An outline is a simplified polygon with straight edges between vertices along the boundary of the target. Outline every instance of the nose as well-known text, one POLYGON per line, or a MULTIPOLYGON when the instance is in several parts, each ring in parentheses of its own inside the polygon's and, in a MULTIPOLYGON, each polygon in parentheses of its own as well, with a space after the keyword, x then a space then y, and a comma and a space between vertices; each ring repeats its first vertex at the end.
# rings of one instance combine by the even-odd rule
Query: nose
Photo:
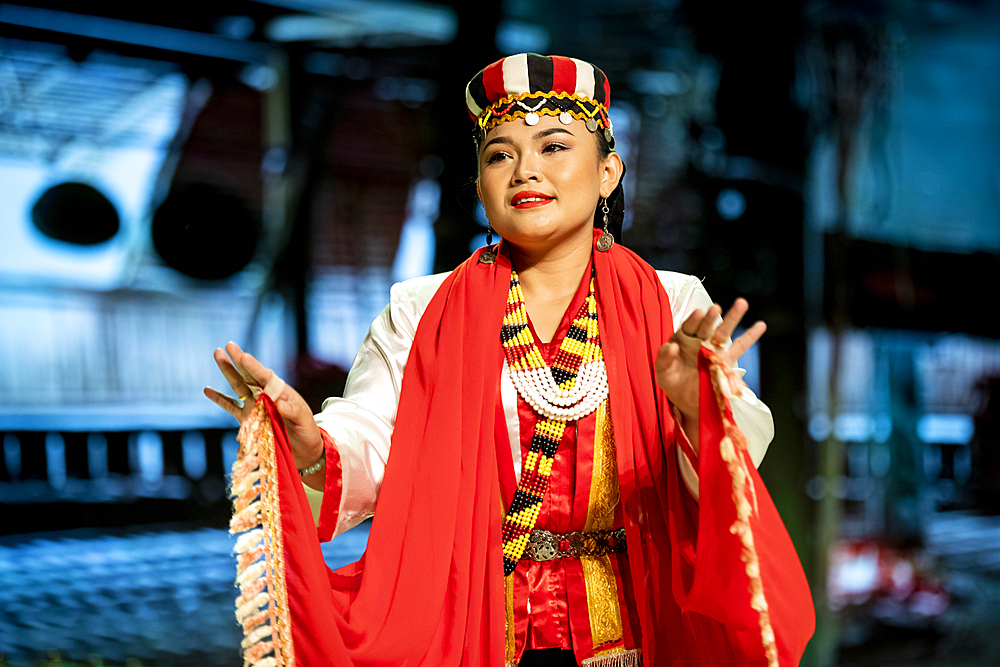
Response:
POLYGON ((541 173, 538 167, 537 158, 531 151, 525 151, 517 159, 512 175, 512 180, 514 184, 519 184, 531 181, 537 182, 541 180, 541 173))

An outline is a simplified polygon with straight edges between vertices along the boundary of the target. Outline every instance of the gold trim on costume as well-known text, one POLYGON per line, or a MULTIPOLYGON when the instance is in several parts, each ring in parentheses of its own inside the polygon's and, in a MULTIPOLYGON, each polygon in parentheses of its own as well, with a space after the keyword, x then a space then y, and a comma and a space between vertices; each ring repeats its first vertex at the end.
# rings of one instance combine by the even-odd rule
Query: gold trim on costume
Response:
MULTIPOLYGON (((605 399, 597 409, 593 456, 593 467, 585 531, 610 530, 613 525, 615 509, 619 501, 619 488, 614 433, 610 417, 609 400, 605 399)), ((623 631, 616 579, 609 555, 580 557, 585 583, 593 644, 595 648, 623 639, 623 631)))
POLYGON ((505 659, 505 664, 515 664, 516 650, 514 609, 513 608, 513 575, 508 575, 504 577, 505 601, 505 642, 506 646, 505 659))
POLYGON ((608 555, 593 557, 581 557, 580 561, 585 581, 592 637, 594 648, 621 640, 623 634, 615 575, 608 555))
POLYGON ((519 118, 523 118, 528 113, 533 113, 539 116, 557 116, 561 113, 568 113, 577 120, 594 119, 602 130, 608 127, 605 121, 607 110, 597 102, 586 96, 568 92, 536 91, 516 94, 502 98, 482 111, 476 120, 478 126, 484 134, 498 125, 519 118), (554 99, 573 101, 575 105, 564 109, 542 106, 531 112, 516 104, 529 99, 533 101, 541 99, 546 101, 554 99), (505 106, 510 107, 505 112, 495 116, 495 110, 505 106))
MULTIPOLYGON (((515 622, 513 600, 513 575, 506 575, 504 578, 504 588, 505 630, 505 667, 514 667, 516 664, 516 647, 515 622)), ((500 495, 500 509, 505 507, 502 491, 498 488, 500 495)), ((503 513, 501 513, 501 522, 503 519, 503 513)))
POLYGON ((605 399, 597 408, 594 443, 593 464, 588 511, 584 532, 599 530, 610 530, 613 525, 615 509, 619 501, 619 490, 614 433, 610 418, 609 400, 605 399))

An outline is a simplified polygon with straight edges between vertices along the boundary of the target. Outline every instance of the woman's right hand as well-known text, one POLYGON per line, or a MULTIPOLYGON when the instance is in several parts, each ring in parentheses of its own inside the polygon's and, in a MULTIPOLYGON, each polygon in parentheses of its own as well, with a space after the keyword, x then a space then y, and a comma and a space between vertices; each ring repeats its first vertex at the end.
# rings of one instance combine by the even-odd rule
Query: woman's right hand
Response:
POLYGON ((203 390, 207 397, 235 417, 241 424, 250 413, 258 396, 264 392, 271 398, 284 422, 297 469, 303 469, 316 463, 323 454, 323 439, 311 409, 303 398, 272 371, 264 366, 250 354, 243 351, 235 343, 229 342, 224 349, 215 349, 214 358, 222 373, 239 400, 232 398, 207 387, 203 390))

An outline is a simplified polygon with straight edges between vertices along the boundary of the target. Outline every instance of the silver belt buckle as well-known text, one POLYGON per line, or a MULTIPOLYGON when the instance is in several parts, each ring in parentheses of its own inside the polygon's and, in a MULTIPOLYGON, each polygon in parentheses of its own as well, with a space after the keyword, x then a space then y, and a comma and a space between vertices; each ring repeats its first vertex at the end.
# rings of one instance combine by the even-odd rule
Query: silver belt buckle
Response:
POLYGON ((532 558, 537 561, 548 561, 553 560, 559 556, 559 546, 556 536, 550 532, 536 529, 531 532, 529 536, 529 543, 526 551, 530 551, 532 558))

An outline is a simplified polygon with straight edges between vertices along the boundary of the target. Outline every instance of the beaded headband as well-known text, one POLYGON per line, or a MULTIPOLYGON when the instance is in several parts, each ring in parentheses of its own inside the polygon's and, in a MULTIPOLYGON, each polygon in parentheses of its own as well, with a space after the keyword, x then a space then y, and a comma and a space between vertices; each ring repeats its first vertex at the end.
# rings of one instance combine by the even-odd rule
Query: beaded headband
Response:
POLYGON ((529 125, 536 125, 540 116, 555 116, 564 124, 569 124, 574 119, 584 121, 591 133, 601 129, 609 145, 614 148, 613 130, 608 113, 610 102, 610 88, 607 78, 599 68, 582 60, 560 56, 542 56, 531 52, 506 57, 484 68, 467 85, 466 102, 471 118, 476 121, 474 136, 477 143, 481 143, 487 132, 502 123, 521 118, 529 125))

